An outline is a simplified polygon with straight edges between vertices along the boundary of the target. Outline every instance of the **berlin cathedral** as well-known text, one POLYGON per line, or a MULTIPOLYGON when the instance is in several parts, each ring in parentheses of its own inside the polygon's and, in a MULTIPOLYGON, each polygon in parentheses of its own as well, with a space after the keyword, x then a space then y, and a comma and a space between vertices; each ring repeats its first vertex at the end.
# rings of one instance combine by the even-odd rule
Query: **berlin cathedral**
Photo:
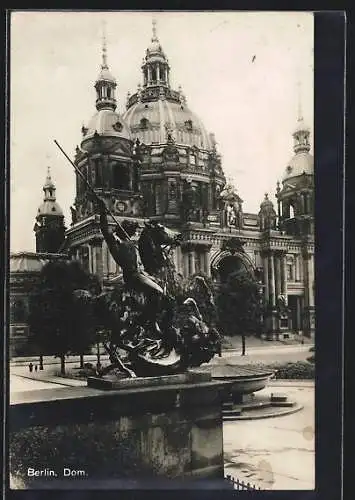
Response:
POLYGON ((76 175, 76 196, 71 208, 72 218, 70 227, 65 227, 63 213, 56 199, 56 189, 49 171, 43 188, 44 198, 38 210, 35 223, 36 253, 20 252, 10 256, 10 346, 20 343, 27 335, 28 291, 43 265, 53 259, 76 259, 90 272, 98 275, 104 287, 109 287, 121 271, 111 256, 101 234, 98 217, 87 194, 87 181, 117 220, 134 219, 142 229, 145 220, 153 219, 183 234, 182 245, 174 249, 173 258, 176 271, 186 278, 201 272, 218 284, 227 270, 244 268, 257 280, 266 306, 264 337, 270 339, 290 338, 299 335, 313 336, 315 327, 314 286, 314 179, 313 158, 310 152, 310 131, 300 115, 293 133, 294 153, 285 169, 282 182, 275 185, 275 205, 266 193, 258 214, 244 212, 242 200, 231 183, 227 182, 214 136, 207 132, 199 118, 192 112, 181 89, 172 89, 170 82, 171 67, 157 35, 153 21, 153 34, 142 63, 142 81, 135 93, 127 96, 126 109, 121 115, 117 110, 116 81, 109 68, 105 41, 103 46, 101 67, 95 84, 96 96, 92 117, 81 130, 82 138, 73 160, 81 175, 76 175))

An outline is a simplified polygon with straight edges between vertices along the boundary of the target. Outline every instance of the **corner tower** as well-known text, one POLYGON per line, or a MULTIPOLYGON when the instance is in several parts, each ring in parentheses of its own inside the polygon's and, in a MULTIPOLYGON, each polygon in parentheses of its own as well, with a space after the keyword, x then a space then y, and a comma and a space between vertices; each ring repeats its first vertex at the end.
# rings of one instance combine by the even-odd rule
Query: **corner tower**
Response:
MULTIPOLYGON (((100 230, 99 223, 99 218, 88 195, 89 185, 93 190, 105 203, 110 212, 118 221, 129 217, 140 218, 142 213, 142 197, 139 191, 139 181, 133 141, 130 131, 118 110, 119 104, 116 94, 117 82, 110 69, 108 62, 106 37, 104 32, 102 43, 102 58, 98 76, 94 82, 96 111, 87 124, 81 127, 82 138, 80 145, 76 147, 74 162, 81 175, 76 174, 76 191, 75 204, 71 207, 72 217, 71 227, 66 232, 66 245, 72 258, 77 259, 87 271, 95 274, 104 282, 117 275, 120 271, 109 252, 100 230)), ((115 221, 109 216, 109 225, 115 226, 115 221)))
POLYGON ((64 216, 61 208, 56 200, 56 188, 51 178, 50 169, 48 166, 47 176, 43 188, 44 196, 43 201, 38 210, 34 229, 36 240, 36 253, 57 253, 64 242, 65 236, 64 216))
MULTIPOLYGON (((76 149, 75 164, 96 193, 104 200, 112 213, 125 216, 140 215, 140 201, 137 172, 133 156, 133 145, 130 132, 123 118, 117 111, 116 89, 117 83, 109 68, 107 57, 106 37, 104 33, 102 45, 102 60, 99 74, 95 82, 96 98, 95 102, 96 112, 86 126, 82 126, 82 142, 76 149)), ((87 197, 87 185, 81 177, 77 175, 76 184, 75 215, 75 222, 79 222, 93 215, 93 207, 91 201, 87 197)))
POLYGON ((279 219, 279 223, 280 229, 286 232, 286 234, 301 238, 314 235, 314 161, 313 157, 310 153, 310 130, 304 120, 300 104, 299 105, 298 118, 296 127, 292 135, 294 143, 294 155, 289 162, 286 168, 282 181, 282 189, 278 184, 276 192, 276 197, 278 201, 279 219))

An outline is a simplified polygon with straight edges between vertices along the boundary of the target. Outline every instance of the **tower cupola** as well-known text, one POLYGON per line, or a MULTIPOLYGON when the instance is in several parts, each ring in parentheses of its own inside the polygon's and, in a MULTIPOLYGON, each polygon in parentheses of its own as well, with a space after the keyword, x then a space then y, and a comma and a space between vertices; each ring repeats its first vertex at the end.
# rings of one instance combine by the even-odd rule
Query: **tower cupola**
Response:
POLYGON ((115 95, 115 91, 117 84, 115 79, 110 72, 109 67, 107 61, 107 47, 105 30, 104 29, 102 44, 102 60, 101 69, 98 77, 95 83, 95 87, 97 94, 96 103, 96 107, 98 111, 102 109, 107 109, 115 111, 117 105, 115 95))
POLYGON ((153 19, 153 31, 150 45, 147 49, 145 59, 144 57, 142 66, 143 76, 143 88, 157 86, 170 87, 169 75, 170 71, 170 67, 168 61, 157 36, 156 21, 157 20, 153 19))

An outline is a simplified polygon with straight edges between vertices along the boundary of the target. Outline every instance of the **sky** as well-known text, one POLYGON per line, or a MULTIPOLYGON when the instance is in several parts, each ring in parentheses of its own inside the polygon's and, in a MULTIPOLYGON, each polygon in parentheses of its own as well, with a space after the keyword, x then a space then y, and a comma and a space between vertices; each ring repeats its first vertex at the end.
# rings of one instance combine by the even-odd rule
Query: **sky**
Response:
POLYGON ((66 225, 71 224, 70 207, 75 197, 75 178, 73 169, 54 143, 55 138, 73 160, 76 145, 81 144, 81 126, 87 123, 95 112, 95 90, 93 85, 98 75, 101 62, 103 24, 106 26, 108 64, 117 81, 118 112, 124 112, 127 92, 134 93, 142 81, 141 64, 152 35, 152 18, 157 20, 157 34, 171 66, 171 84, 175 90, 181 85, 190 109, 200 117, 208 132, 214 132, 226 177, 231 179, 244 202, 243 212, 257 212, 266 192, 273 201, 277 180, 281 180, 288 162, 293 155, 293 133, 300 107, 305 120, 311 131, 311 142, 313 147, 313 36, 313 14, 309 12, 250 12, 244 11, 202 12, 142 12, 138 11, 92 12, 31 12, 11 13, 10 48, 10 246, 11 252, 35 250, 34 222, 38 207, 44 198, 42 188, 49 165, 57 190, 57 199, 64 212, 66 225))

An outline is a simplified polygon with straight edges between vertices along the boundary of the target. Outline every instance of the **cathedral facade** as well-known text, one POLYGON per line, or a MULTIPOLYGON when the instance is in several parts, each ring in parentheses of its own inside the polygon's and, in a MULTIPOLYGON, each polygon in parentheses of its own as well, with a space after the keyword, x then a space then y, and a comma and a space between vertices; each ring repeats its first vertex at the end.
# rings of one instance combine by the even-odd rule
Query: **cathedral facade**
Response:
MULTIPOLYGON (((274 339, 302 334, 312 336, 315 328, 314 285, 314 184, 313 158, 310 153, 310 132, 300 115, 294 133, 294 155, 286 167, 281 184, 277 182, 275 188, 276 208, 267 193, 257 214, 243 212, 243 201, 234 187, 226 179, 213 134, 207 132, 201 121, 191 110, 182 89, 173 89, 170 82, 170 65, 153 25, 153 35, 141 65, 142 81, 135 93, 128 95, 125 112, 119 113, 117 109, 115 77, 111 74, 107 61, 106 46, 104 42, 101 68, 95 84, 96 96, 94 115, 81 130, 82 139, 76 150, 74 162, 81 175, 76 175, 76 198, 71 208, 72 220, 64 235, 61 210, 54 211, 52 217, 45 216, 46 229, 39 211, 35 228, 38 252, 60 252, 80 261, 87 270, 98 275, 105 287, 122 271, 112 259, 100 230, 98 217, 88 195, 88 183, 105 203, 114 218, 120 221, 132 218, 142 227, 145 220, 154 219, 183 235, 182 244, 174 252, 173 258, 177 272, 187 278, 197 273, 203 273, 216 282, 225 278, 225 273, 242 268, 248 271, 259 283, 261 299, 265 306, 264 336, 274 339), (53 235, 47 238, 46 233, 55 227, 58 237, 55 244, 53 235)), ((44 203, 53 203, 53 188, 47 178, 44 203)), ((108 222, 114 226, 116 221, 111 217, 108 222)))

